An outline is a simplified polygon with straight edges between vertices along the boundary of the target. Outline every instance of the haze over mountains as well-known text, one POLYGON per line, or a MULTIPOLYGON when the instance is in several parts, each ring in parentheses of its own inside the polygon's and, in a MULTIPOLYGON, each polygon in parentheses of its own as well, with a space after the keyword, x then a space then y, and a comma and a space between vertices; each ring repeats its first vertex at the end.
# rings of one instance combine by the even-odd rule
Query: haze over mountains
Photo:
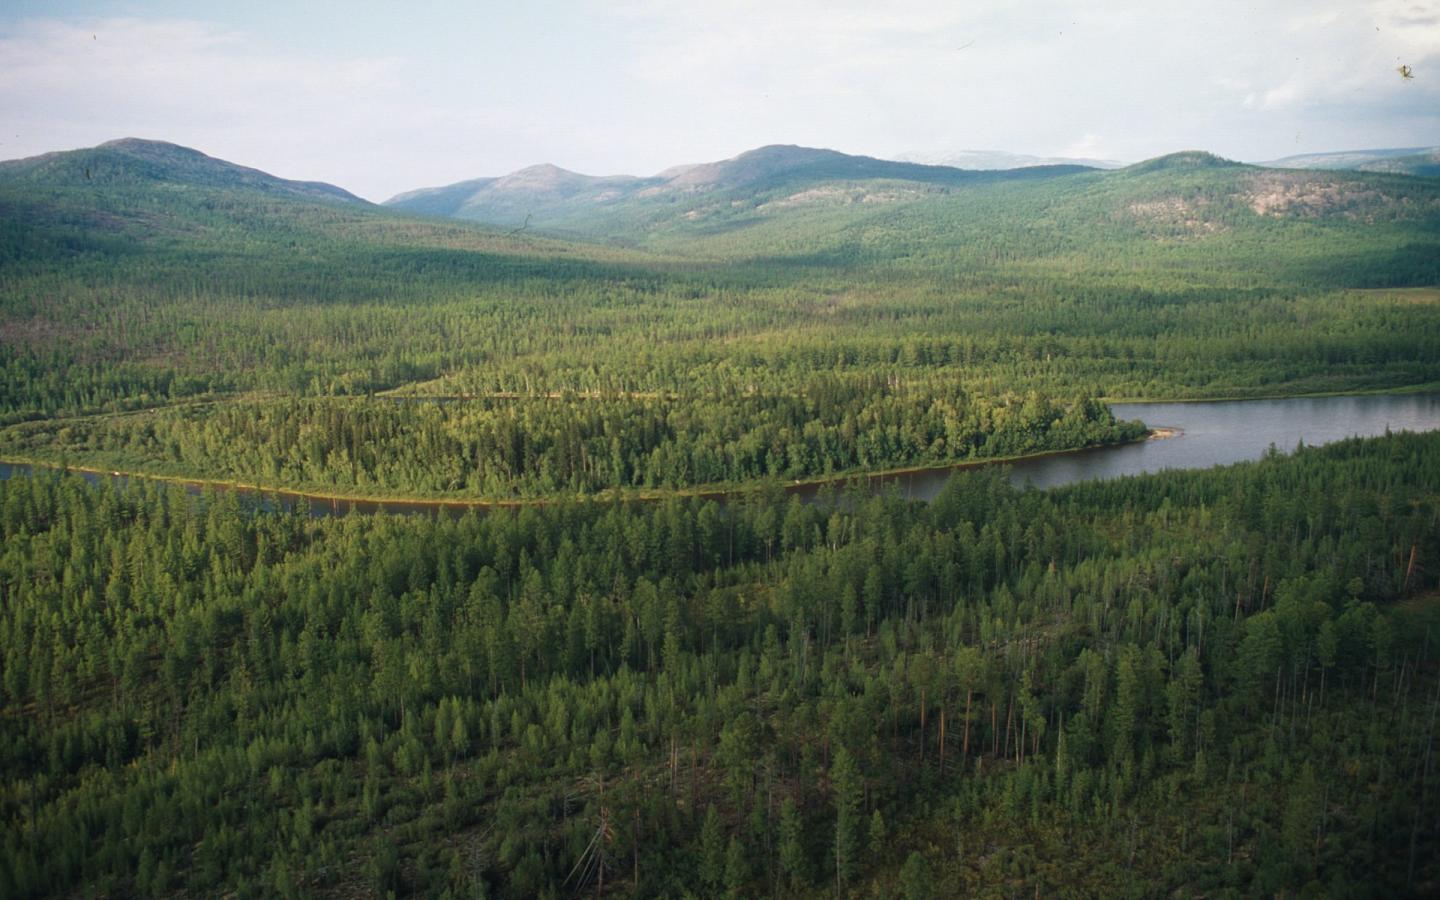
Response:
POLYGON ((998 150, 980 150, 963 149, 951 151, 906 153, 899 155, 897 160, 975 170, 998 170, 1050 165, 1079 165, 1093 168, 1110 169, 1123 167, 1125 163, 1116 160, 1057 156, 1038 156, 998 150))
POLYGON ((1295 155, 1259 164, 1278 168, 1333 170, 1346 170, 1427 176, 1440 176, 1440 147, 1424 148, 1395 148, 1331 152, 1295 155))

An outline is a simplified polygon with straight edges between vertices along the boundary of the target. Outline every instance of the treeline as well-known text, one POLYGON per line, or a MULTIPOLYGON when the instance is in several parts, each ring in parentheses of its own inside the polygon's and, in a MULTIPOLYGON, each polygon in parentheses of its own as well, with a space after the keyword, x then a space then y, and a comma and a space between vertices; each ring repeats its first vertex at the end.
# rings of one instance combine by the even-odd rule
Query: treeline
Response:
POLYGON ((953 896, 1014 889, 1029 893, 1422 895, 1440 878, 1433 755, 1440 544, 1440 435, 1400 435, 1331 445, 1237 467, 1021 492, 998 469, 959 474, 931 505, 863 495, 806 505, 771 488, 737 502, 571 503, 455 519, 257 513, 231 494, 196 498, 138 483, 124 490, 57 475, 0 483, 0 823, 0 895, 21 897, 60 893, 280 896, 409 893, 458 896, 857 894, 953 896))
POLYGON ((970 394, 952 382, 900 387, 874 377, 816 379, 796 395, 733 394, 717 396, 602 396, 508 397, 440 402, 381 399, 225 402, 167 409, 151 414, 58 421, 12 428, 0 434, 0 454, 82 460, 105 467, 283 486, 497 497, 596 492, 613 488, 677 488, 738 483, 763 478, 801 479, 853 471, 934 464, 1090 446, 1140 438, 1146 431, 1140 422, 1117 422, 1106 406, 1088 398, 1062 405, 1039 395, 993 399, 970 394))

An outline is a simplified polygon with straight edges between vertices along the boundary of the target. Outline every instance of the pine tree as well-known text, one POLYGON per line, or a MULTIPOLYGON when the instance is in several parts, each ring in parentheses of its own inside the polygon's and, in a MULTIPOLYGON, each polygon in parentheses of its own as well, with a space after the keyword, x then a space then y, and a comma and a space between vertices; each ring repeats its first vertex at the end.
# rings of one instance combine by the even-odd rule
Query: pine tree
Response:
POLYGON ((836 750, 830 769, 832 798, 836 814, 834 848, 834 867, 837 889, 843 888, 851 879, 858 868, 858 849, 860 841, 862 786, 860 772, 852 756, 843 745, 836 750))
POLYGON ((778 854, 779 868, 791 888, 797 888, 808 882, 809 874, 809 866, 803 843, 803 822, 797 806, 792 798, 786 796, 781 805, 778 830, 779 834, 778 854))
POLYGON ((700 864, 699 875, 701 883, 712 889, 718 890, 723 885, 726 868, 726 845, 721 822, 716 807, 711 803, 707 809, 700 835, 700 864))
POLYGON ((745 847, 737 837, 731 836, 725 854, 725 884, 729 897, 740 897, 746 884, 749 880, 749 863, 745 847))
POLYGON ((883 856, 886 848, 887 832, 886 823, 880 810, 876 809, 871 816, 868 834, 868 842, 871 856, 878 859, 883 856))

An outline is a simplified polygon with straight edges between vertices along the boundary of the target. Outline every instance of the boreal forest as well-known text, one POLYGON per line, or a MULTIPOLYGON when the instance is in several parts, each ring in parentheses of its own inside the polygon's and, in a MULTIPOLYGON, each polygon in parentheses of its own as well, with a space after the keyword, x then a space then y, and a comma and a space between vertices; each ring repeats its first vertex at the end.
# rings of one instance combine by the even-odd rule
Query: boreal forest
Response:
POLYGON ((126 140, 0 164, 0 897, 17 897, 1396 897, 1440 894, 1440 431, 1395 432, 1271 450, 1252 461, 1035 489, 1011 478, 1010 462, 1153 441, 1157 424, 1116 416, 1111 403, 1433 393, 1440 389, 1440 180, 1407 173, 1265 169, 1191 151, 1111 171, 1061 165, 982 173, 774 146, 688 171, 687 181, 587 179, 557 169, 413 192, 377 206, 324 183, 287 181, 167 143, 126 140), (875 474, 955 468, 928 502, 882 487, 875 474), (337 499, 408 502, 407 514, 335 513, 337 499))

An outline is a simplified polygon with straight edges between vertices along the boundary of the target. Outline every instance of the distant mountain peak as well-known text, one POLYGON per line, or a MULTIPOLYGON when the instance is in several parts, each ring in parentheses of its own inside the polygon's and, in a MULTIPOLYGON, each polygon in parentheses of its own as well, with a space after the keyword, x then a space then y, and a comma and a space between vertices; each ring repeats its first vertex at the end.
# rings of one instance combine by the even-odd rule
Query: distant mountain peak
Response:
POLYGON ((1224 158, 1206 151, 1188 150, 1172 153, 1140 162, 1127 167, 1123 171, 1134 174, 1142 174, 1151 172, 1196 169, 1211 169, 1241 167, 1246 164, 1224 158))
POLYGON ((796 162, 843 157, 847 155, 830 149, 814 148, 791 144, 771 144, 745 151, 733 158, 734 160, 761 159, 796 162))
POLYGON ((502 188, 518 188, 547 189, 588 179, 588 177, 559 167, 549 163, 543 163, 522 168, 494 180, 495 185, 502 188))
POLYGON ((546 177, 588 177, 548 162, 533 165, 517 170, 507 177, 519 176, 546 177))
POLYGON ((125 137, 104 142, 98 145, 95 149, 111 149, 134 153, 148 153, 194 157, 213 158, 197 150, 170 142, 160 140, 131 137, 125 137))

